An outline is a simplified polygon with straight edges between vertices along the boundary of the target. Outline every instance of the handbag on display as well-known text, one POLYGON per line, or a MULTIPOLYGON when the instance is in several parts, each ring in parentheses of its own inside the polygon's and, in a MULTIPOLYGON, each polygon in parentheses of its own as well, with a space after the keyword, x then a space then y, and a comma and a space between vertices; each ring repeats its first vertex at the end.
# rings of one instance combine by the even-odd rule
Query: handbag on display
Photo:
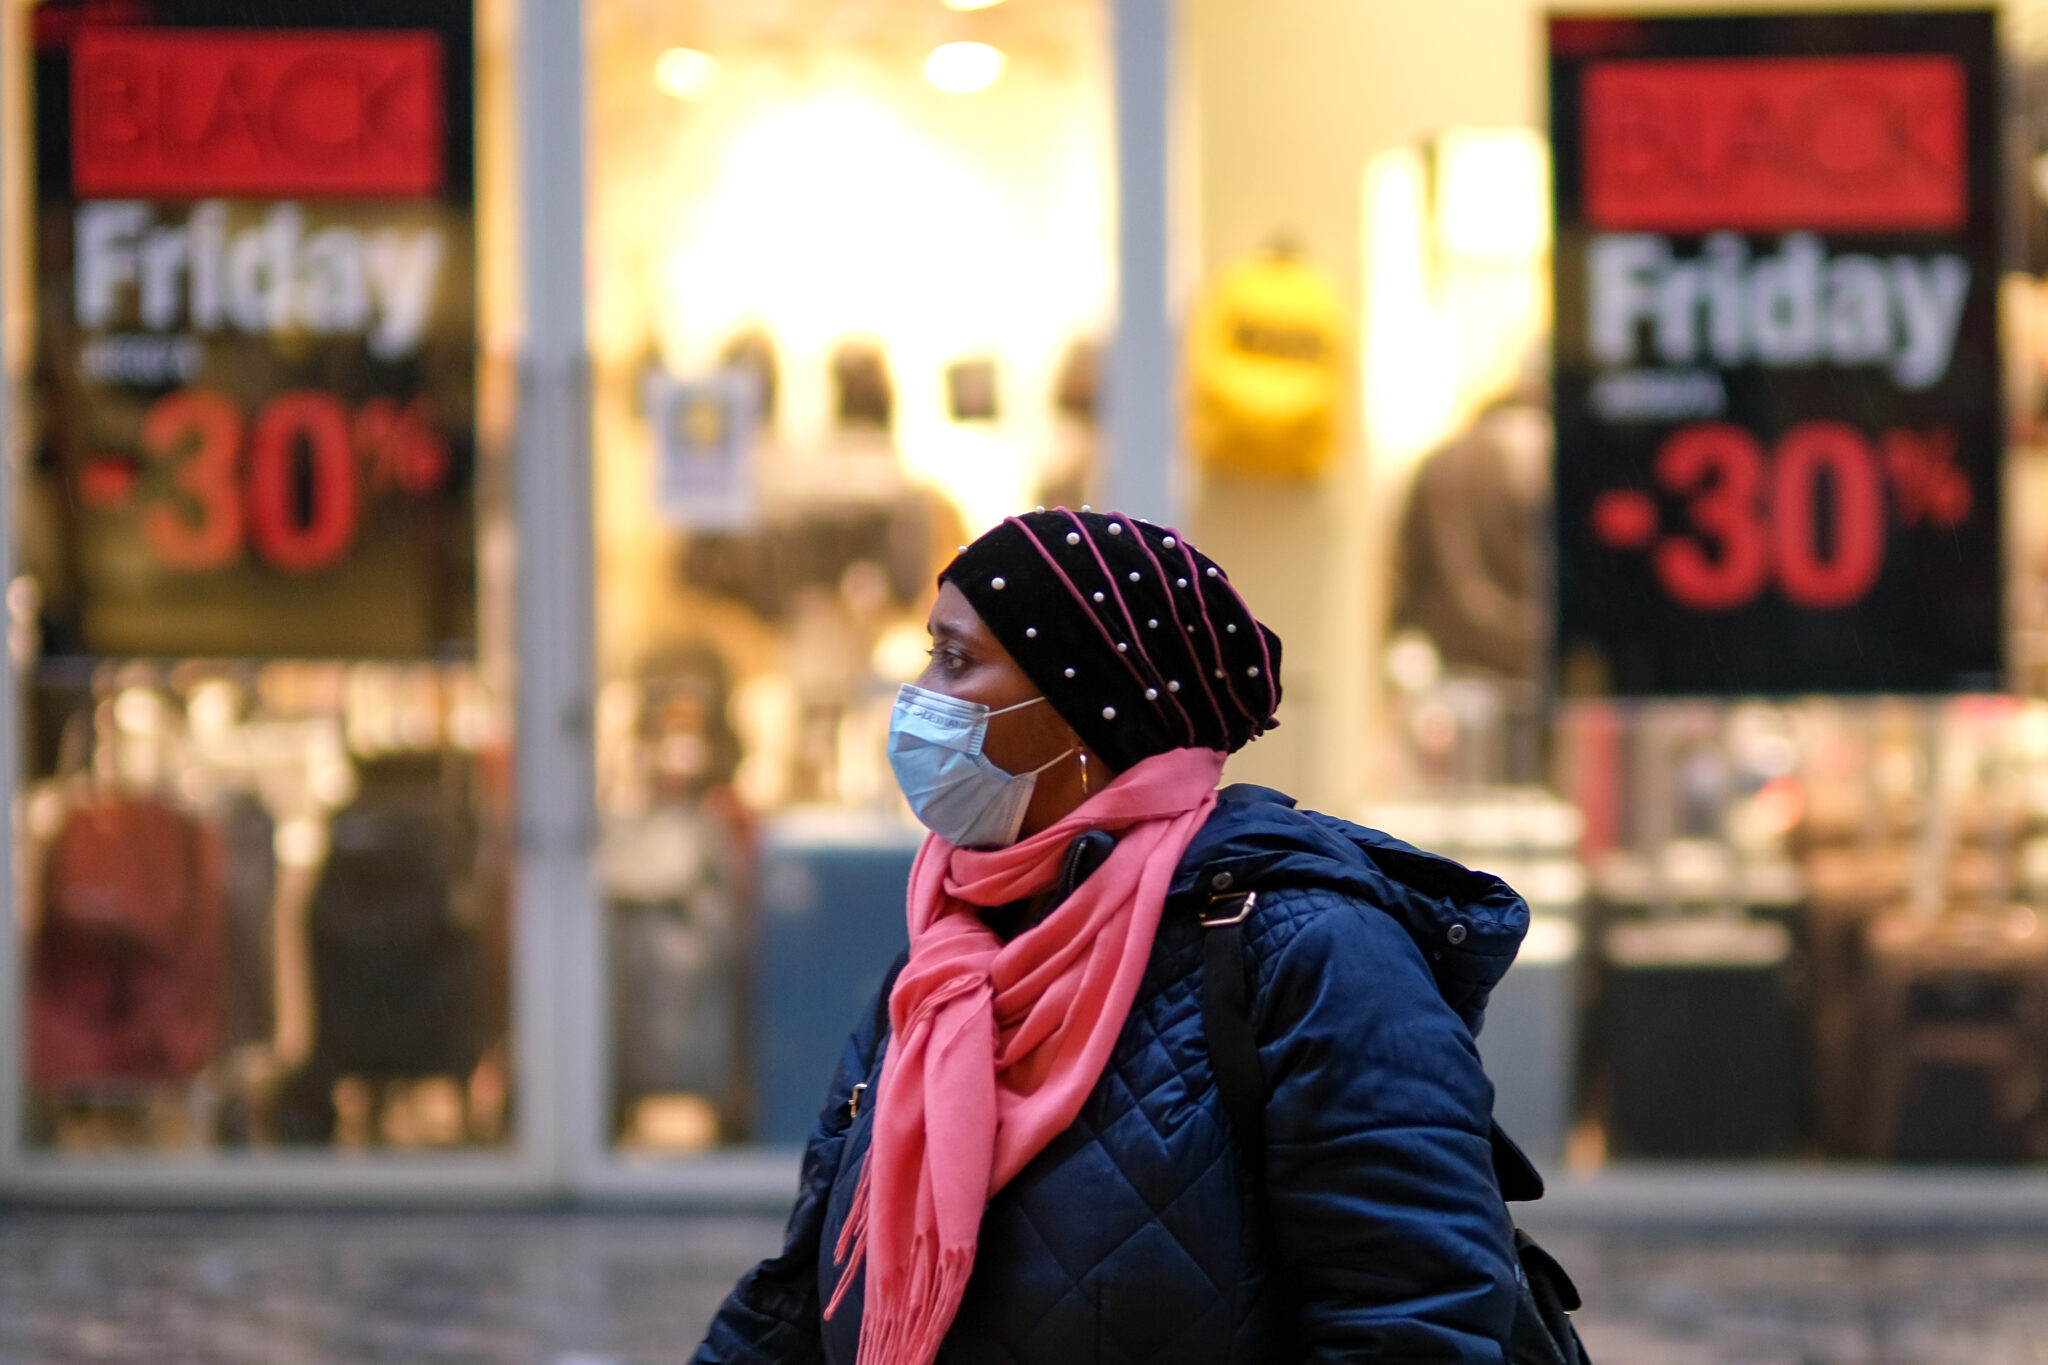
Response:
POLYGON ((1331 274, 1283 243, 1227 266, 1199 295, 1187 333, 1186 366, 1189 390, 1187 427, 1189 446, 1206 467, 1259 478, 1313 479, 1326 472, 1335 446, 1339 400, 1344 380, 1343 309, 1331 274))

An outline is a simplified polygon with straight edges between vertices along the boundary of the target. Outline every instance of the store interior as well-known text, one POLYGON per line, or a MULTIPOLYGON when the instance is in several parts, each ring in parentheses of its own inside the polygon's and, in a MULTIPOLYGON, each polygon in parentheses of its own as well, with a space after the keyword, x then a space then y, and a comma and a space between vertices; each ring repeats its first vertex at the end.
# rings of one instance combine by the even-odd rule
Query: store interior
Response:
MULTIPOLYGON (((1584 1173, 1620 1161, 2048 1162, 2048 230, 2028 157, 2011 190, 2028 232, 1999 288, 2005 387, 2006 691, 1990 694, 1633 700, 1590 695, 1551 666, 1547 590, 1551 240, 1539 9, 1517 0, 1430 7, 1193 0, 1176 57, 1174 278, 1183 315, 1242 308, 1299 337, 1300 381, 1257 426, 1192 327, 1180 371, 1189 448, 1176 473, 1181 522, 1288 644, 1286 723, 1233 761, 1227 779, 1260 782, 1506 877, 1532 902, 1533 931, 1481 1037, 1504 1121, 1539 1157, 1584 1173)), ((958 546, 1015 508, 1099 499, 1117 266, 1111 6, 1105 1, 592 0, 587 5, 587 293, 595 593, 591 874, 600 911, 607 1159, 677 1166, 703 1151, 799 1143, 834 1048, 902 938, 900 886, 918 838, 882 752, 895 687, 921 669, 933 576, 958 546)), ((33 509, 38 506, 26 187, 8 172, 10 451, 17 567, 7 594, 17 736, 14 906, 26 1021, 23 1146, 83 1163, 111 1152, 501 1150, 516 1142, 514 684, 507 459, 518 336, 509 148, 479 119, 476 522, 463 533, 479 579, 474 641, 460 658, 103 657, 53 650, 33 509), (160 924, 118 1006, 67 979, 46 907, 89 916, 98 890, 160 924)), ((2003 35, 2035 152, 2048 152, 2046 5, 2008 6, 2003 35)), ((505 5, 479 6, 478 100, 500 110, 511 95, 505 5)), ((9 5, 11 102, 28 7, 9 5)))

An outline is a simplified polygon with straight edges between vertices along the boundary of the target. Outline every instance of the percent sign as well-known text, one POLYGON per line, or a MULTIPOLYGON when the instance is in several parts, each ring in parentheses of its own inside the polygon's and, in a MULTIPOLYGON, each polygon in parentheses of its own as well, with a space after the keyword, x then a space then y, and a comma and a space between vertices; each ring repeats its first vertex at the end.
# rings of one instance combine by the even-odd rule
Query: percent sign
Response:
POLYGON ((366 487, 372 492, 396 489, 416 497, 428 495, 440 487, 447 474, 449 459, 447 444, 433 426, 424 397, 415 397, 403 406, 389 397, 378 397, 365 401, 355 413, 353 441, 364 465, 366 487))
POLYGON ((1884 468, 1891 481, 1897 504, 1897 515, 1900 526, 1924 525, 1940 529, 1952 529, 1967 520, 1973 504, 1973 490, 1967 474, 1954 465, 1958 441, 1949 429, 1937 428, 1921 434, 1903 429, 1886 430, 1880 441, 1884 468))
POLYGON ((1697 611, 1726 611, 1750 604, 1774 581, 1789 602, 1822 611, 1853 605, 1870 590, 1882 566, 1886 536, 1884 480, 1890 477, 1898 525, 1953 529, 1968 518, 1974 501, 1968 475, 1955 466, 1956 441, 1952 431, 1890 429, 1881 436, 1882 456, 1856 428, 1840 422, 1812 421, 1788 429, 1768 457, 1753 433, 1729 423, 1699 423, 1678 430, 1658 449, 1652 475, 1658 487, 1685 500, 1689 531, 1663 535, 1658 503, 1648 490, 1612 489, 1598 495, 1590 510, 1595 539, 1615 550, 1650 550, 1653 571, 1674 602, 1697 611), (1822 544, 1823 505, 1828 505, 1832 544, 1822 544))
MULTIPOLYGON (((247 423, 234 400, 213 390, 187 387, 155 401, 144 417, 140 445, 143 456, 168 466, 172 490, 150 498, 142 513, 142 537, 162 563, 177 570, 200 571, 221 568, 237 560, 247 541, 272 568, 305 574, 332 566, 355 544, 364 495, 394 491, 421 498, 439 489, 449 472, 449 452, 422 397, 402 405, 389 398, 371 398, 351 414, 338 397, 315 390, 295 390, 275 395, 247 423)), ((81 495, 94 506, 119 506, 135 496, 140 470, 130 456, 115 454, 96 457, 80 472, 81 495)))

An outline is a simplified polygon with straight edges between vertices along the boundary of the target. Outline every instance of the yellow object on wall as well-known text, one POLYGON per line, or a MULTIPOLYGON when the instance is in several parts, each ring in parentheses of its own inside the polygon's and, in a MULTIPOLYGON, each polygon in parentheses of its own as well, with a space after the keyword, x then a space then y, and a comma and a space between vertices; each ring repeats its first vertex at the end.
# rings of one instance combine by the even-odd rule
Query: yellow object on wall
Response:
POLYGON ((1338 402, 1343 372, 1341 306, 1335 282, 1324 270, 1290 252, 1268 250, 1229 266, 1199 299, 1188 335, 1189 439, 1198 459, 1211 468, 1284 478, 1310 478, 1324 472, 1335 444, 1338 402))

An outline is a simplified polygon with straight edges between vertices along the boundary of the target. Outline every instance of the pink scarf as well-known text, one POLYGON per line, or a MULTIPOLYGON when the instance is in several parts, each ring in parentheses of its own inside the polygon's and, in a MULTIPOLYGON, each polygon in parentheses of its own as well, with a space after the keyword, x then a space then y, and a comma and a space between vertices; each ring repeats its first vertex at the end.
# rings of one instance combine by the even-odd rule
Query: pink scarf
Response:
POLYGON ((1185 850, 1213 808, 1225 753, 1184 747, 1143 759, 1062 820, 1009 848, 969 852, 930 835, 913 865, 907 898, 911 955, 889 998, 893 1035, 877 1086, 872 1143, 834 1259, 844 1267, 826 1316, 832 1316, 866 1258, 868 1272, 857 1365, 931 1365, 967 1287, 986 1201, 1071 1123, 1102 1074, 1145 970, 1171 880, 1185 850), (982 922, 977 908, 1004 905, 1051 888, 1073 837, 1093 828, 1122 833, 1108 860, 1061 905, 1006 944, 982 922))

